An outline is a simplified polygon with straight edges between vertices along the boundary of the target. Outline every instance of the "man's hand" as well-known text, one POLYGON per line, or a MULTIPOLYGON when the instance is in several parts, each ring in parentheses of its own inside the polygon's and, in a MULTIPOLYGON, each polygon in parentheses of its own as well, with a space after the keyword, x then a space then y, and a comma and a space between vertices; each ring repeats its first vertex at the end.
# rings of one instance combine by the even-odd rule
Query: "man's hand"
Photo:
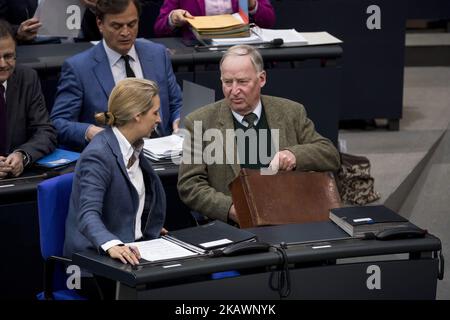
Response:
POLYGON ((237 214, 235 209, 234 204, 230 207, 228 215, 228 218, 236 223, 240 223, 238 221, 237 214))
POLYGON ((276 153, 269 165, 270 168, 275 171, 281 170, 288 171, 294 170, 296 166, 296 160, 295 156, 291 151, 287 150, 283 150, 276 153))
POLYGON ((168 234, 168 230, 163 227, 160 231, 160 235, 163 236, 168 234))
POLYGON ((23 157, 22 153, 18 152, 13 152, 7 156, 4 162, 6 166, 10 167, 10 173, 13 177, 17 177, 18 176, 22 173, 24 168, 23 163, 23 157))
POLYGON ((103 130, 104 130, 103 128, 93 125, 92 125, 87 129, 86 136, 87 140, 90 141, 92 140, 94 136, 103 130))
POLYGON ((2 179, 6 177, 11 171, 12 170, 11 166, 7 165, 5 162, 7 158, 3 156, 0 156, 0 179, 2 179))
POLYGON ((248 0, 248 10, 251 11, 255 8, 256 4, 256 0, 248 0))
POLYGON ((170 12, 169 18, 171 25, 175 27, 180 27, 186 24, 187 19, 194 19, 194 15, 193 17, 189 12, 189 11, 181 9, 177 9, 170 12))
POLYGON ((173 133, 177 133, 179 129, 179 125, 180 119, 176 119, 173 123, 172 125, 173 129, 173 133))
POLYGON ((26 20, 21 23, 17 31, 17 36, 16 36, 18 40, 26 41, 30 41, 34 39, 37 36, 38 30, 42 25, 38 19, 36 18, 32 18, 27 20, 26 20))
POLYGON ((107 252, 111 258, 119 259, 120 260, 125 264, 129 263, 133 265, 139 264, 139 260, 141 256, 137 247, 132 246, 116 245, 107 250, 107 252))
POLYGON ((81 0, 81 3, 86 7, 92 10, 94 10, 96 7, 97 0, 81 0))

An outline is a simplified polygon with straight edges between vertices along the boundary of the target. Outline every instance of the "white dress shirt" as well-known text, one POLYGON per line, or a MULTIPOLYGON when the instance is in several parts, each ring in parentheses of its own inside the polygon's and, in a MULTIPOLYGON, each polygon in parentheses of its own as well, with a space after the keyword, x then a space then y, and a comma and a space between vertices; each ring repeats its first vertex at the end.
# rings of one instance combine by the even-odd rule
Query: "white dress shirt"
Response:
MULTIPOLYGON (((121 59, 122 55, 113 50, 106 44, 105 40, 102 40, 102 42, 106 52, 111 69, 115 83, 116 84, 121 80, 126 78, 125 62, 122 58, 121 59)), ((143 73, 139 58, 135 49, 134 44, 128 53, 130 57, 129 63, 135 74, 136 78, 143 79, 143 73)))
MULTIPOLYGON (((261 117, 262 109, 262 104, 260 99, 255 109, 252 112, 257 115, 258 118, 257 119, 254 124, 256 126, 259 121, 261 117)), ((246 127, 250 126, 249 125, 245 120, 242 119, 245 117, 236 112, 232 110, 231 109, 234 118, 241 124, 246 127)))
POLYGON ((232 4, 231 0, 205 0, 205 13, 207 16, 216 15, 228 14, 232 13, 232 4))

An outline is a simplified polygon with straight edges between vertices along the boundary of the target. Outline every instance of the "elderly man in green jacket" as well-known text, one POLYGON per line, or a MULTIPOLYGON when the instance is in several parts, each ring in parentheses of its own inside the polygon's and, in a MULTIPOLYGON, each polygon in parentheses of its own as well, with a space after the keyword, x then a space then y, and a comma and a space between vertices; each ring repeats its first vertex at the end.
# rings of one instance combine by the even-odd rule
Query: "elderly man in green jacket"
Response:
POLYGON ((188 115, 185 120, 187 132, 182 163, 179 170, 178 189, 180 197, 185 204, 193 210, 212 219, 237 222, 236 214, 228 186, 239 173, 241 168, 262 168, 269 167, 275 170, 336 171, 340 164, 338 151, 330 141, 317 133, 311 120, 307 117, 305 109, 301 104, 282 98, 261 95, 261 88, 266 84, 266 74, 263 68, 263 60, 257 49, 246 45, 239 45, 230 48, 224 55, 220 63, 222 87, 225 99, 203 107, 188 115))

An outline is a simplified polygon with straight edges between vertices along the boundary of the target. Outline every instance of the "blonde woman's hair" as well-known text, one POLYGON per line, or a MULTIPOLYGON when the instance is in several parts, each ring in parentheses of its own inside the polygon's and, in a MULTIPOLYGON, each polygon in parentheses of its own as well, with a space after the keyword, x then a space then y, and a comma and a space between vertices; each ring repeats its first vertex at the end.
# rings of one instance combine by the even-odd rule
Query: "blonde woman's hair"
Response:
POLYGON ((111 93, 108 102, 108 111, 95 114, 95 119, 98 124, 121 127, 127 123, 140 113, 145 113, 153 107, 153 98, 159 94, 159 89, 156 83, 150 80, 133 78, 127 78, 118 82, 111 93))

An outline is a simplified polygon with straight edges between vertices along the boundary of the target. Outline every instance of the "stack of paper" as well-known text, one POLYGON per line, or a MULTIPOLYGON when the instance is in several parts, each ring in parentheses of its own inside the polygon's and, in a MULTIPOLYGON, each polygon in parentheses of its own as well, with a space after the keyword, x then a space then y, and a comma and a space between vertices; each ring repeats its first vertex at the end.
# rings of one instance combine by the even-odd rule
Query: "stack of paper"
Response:
POLYGON ((148 139, 144 139, 144 145, 143 150, 145 156, 153 161, 162 161, 171 159, 173 161, 181 159, 182 150, 183 144, 183 138, 180 136, 174 134, 169 136, 157 138, 148 139))
POLYGON ((235 13, 236 14, 229 14, 209 16, 197 16, 193 19, 187 19, 188 24, 189 23, 194 34, 199 40, 215 38, 248 37, 250 34, 249 25, 244 22, 239 14, 235 13))
POLYGON ((256 33, 252 32, 249 37, 233 38, 217 38, 211 39, 211 43, 212 45, 223 46, 231 46, 239 44, 261 44, 263 41, 256 33))

